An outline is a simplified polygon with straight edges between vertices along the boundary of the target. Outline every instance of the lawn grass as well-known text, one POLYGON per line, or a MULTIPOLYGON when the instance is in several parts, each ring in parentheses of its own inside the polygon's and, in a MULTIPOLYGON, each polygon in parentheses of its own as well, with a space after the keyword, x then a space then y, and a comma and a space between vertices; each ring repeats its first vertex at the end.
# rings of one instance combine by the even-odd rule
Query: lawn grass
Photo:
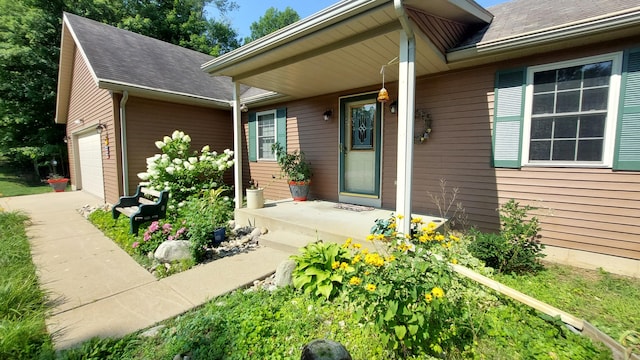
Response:
POLYGON ((39 182, 28 181, 15 170, 5 165, 0 158, 0 197, 18 196, 44 193, 52 191, 51 187, 47 184, 39 182))
POLYGON ((14 212, 0 212, 0 266, 0 329, 0 359, 26 359, 43 358, 52 354, 51 340, 46 330, 45 323, 45 295, 39 286, 35 266, 32 262, 29 243, 25 231, 25 224, 28 219, 25 215, 14 212))
POLYGON ((589 270, 554 264, 546 263, 544 270, 535 275, 514 276, 510 275, 495 275, 496 280, 504 284, 585 320, 618 341, 623 332, 630 330, 640 331, 640 279, 620 276, 600 270, 589 270))

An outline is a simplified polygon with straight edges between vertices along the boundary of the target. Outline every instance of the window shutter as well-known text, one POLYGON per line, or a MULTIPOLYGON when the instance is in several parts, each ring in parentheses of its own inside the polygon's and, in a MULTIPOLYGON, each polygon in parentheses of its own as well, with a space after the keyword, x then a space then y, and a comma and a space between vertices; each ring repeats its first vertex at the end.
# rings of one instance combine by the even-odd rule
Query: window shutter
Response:
POLYGON ((282 145, 284 151, 287 152, 287 127, 286 108, 278 108, 276 111, 276 121, 277 134, 276 141, 282 145))
POLYGON ((521 139, 524 110, 525 80, 526 72, 524 68, 520 69, 501 71, 497 72, 495 89, 494 102, 493 143, 493 149, 492 158, 494 167, 516 168, 520 168, 521 160, 521 139))
POLYGON ((616 138, 616 143, 613 167, 614 170, 640 170, 640 49, 635 49, 631 50, 627 50, 624 55, 619 114, 616 138))
POLYGON ((248 112, 248 129, 249 133, 248 148, 248 155, 249 161, 253 162, 257 162, 257 121, 256 112, 248 112))

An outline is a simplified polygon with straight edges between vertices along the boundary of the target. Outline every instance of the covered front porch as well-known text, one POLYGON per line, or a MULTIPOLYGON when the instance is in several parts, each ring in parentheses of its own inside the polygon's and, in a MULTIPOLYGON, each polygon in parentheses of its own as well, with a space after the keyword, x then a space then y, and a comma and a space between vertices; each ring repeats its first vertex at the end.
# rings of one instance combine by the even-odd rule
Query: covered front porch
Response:
MULTIPOLYGON (((276 201, 268 201, 263 208, 256 209, 240 208, 235 210, 235 217, 237 226, 244 226, 249 225, 264 228, 269 232, 260 238, 267 246, 289 251, 298 249, 311 242, 322 240, 328 242, 342 243, 348 238, 352 238, 354 242, 366 242, 366 238, 377 219, 389 219, 395 212, 387 210, 319 200, 314 200, 299 202, 288 199, 276 201)), ((413 214, 412 217, 421 217, 425 224, 432 222, 443 225, 446 219, 429 215, 413 214)))

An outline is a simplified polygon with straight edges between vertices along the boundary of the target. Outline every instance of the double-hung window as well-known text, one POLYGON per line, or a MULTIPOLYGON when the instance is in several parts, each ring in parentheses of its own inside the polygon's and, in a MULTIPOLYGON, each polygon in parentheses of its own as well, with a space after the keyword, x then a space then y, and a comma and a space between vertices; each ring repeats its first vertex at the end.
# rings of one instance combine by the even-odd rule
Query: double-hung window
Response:
POLYGON ((257 160, 272 160, 276 159, 272 150, 272 146, 276 141, 276 110, 272 111, 262 112, 256 114, 256 120, 257 132, 256 136, 257 160))
POLYGON ((537 66, 499 71, 496 75, 493 142, 493 163, 494 167, 549 166, 578 167, 608 167, 618 170, 640 170, 640 49, 620 52, 537 66))
POLYGON ((621 53, 528 68, 527 81, 523 146, 524 164, 532 165, 593 166, 611 166, 612 162, 620 83, 621 61, 621 53))
POLYGON ((259 112, 250 112, 248 115, 248 129, 249 133, 248 142, 248 153, 249 161, 271 161, 275 160, 275 155, 272 150, 272 145, 278 141, 286 151, 286 108, 280 108, 259 112))

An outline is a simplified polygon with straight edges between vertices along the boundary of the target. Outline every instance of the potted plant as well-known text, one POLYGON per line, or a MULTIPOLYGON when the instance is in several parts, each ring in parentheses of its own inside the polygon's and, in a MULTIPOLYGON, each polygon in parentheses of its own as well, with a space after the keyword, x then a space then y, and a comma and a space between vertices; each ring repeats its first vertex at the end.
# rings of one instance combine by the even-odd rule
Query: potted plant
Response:
POLYGON ((249 182, 249 188, 247 188, 246 193, 247 204, 247 208, 251 209, 255 209, 264 207, 264 188, 260 187, 258 183, 252 179, 249 182))
POLYGON ((69 179, 59 175, 55 174, 50 174, 46 182, 52 187, 55 192, 64 192, 67 186, 69 179))
POLYGON ((282 175, 288 179, 290 190, 294 201, 306 201, 309 190, 309 186, 311 182, 312 171, 309 162, 306 161, 304 153, 301 151, 296 150, 289 153, 285 152, 283 148, 279 143, 272 144, 272 150, 276 155, 277 162, 280 167, 282 175))

